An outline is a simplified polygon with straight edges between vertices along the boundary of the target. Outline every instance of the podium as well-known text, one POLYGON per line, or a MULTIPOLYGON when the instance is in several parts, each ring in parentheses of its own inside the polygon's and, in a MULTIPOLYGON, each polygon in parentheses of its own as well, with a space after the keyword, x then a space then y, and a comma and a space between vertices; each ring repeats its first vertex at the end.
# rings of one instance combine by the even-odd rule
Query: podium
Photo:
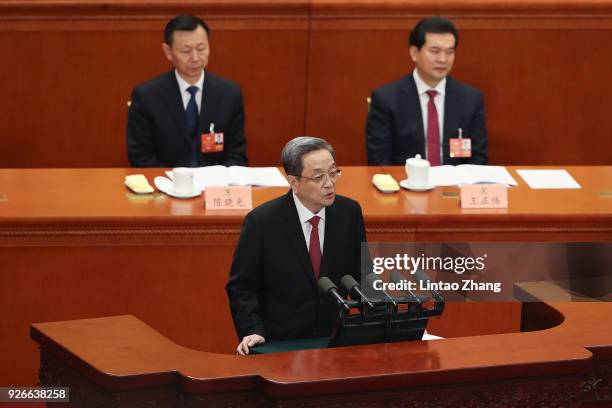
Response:
POLYGON ((612 304, 601 302, 553 303, 535 302, 523 304, 523 327, 535 331, 445 339, 432 342, 420 341, 294 351, 261 355, 240 356, 204 352, 183 347, 163 336, 140 320, 131 315, 37 324, 31 326, 31 336, 41 347, 40 383, 45 386, 69 386, 73 407, 138 407, 277 406, 326 406, 332 404, 358 404, 385 408, 390 402, 420 406, 457 407, 469 401, 472 406, 484 407, 561 406, 565 407, 610 406, 612 391, 612 304))

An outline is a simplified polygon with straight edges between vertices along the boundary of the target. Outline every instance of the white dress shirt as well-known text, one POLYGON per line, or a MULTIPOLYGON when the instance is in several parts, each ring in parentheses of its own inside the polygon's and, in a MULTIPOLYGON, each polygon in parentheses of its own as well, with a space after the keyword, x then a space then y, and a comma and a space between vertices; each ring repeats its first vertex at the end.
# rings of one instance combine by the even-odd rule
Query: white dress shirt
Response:
MULTIPOLYGON (((185 110, 189 101, 191 97, 190 93, 187 89, 192 85, 187 82, 180 76, 176 70, 175 71, 176 77, 179 87, 183 103, 183 106, 185 110)), ((202 94, 205 71, 203 69, 201 75, 197 82, 193 86, 198 86, 198 91, 195 97, 197 107, 199 113, 201 110, 201 102, 203 94, 202 94)))
POLYGON ((315 215, 320 217, 318 228, 319 240, 321 248, 321 254, 323 254, 324 241, 325 221, 325 207, 322 208, 318 213, 314 214, 307 208, 303 205, 297 196, 293 192, 293 197, 297 210, 300 222, 303 232, 307 248, 310 252, 310 235, 313 228, 309 221, 315 215))
POLYGON ((433 88, 426 83, 419 75, 416 69, 413 71, 413 75, 416 85, 418 94, 420 99, 425 140, 425 149, 426 157, 430 157, 427 150, 428 110, 429 96, 426 92, 429 90, 435 90, 438 94, 435 96, 434 103, 436 107, 438 115, 440 143, 440 163, 444 163, 442 154, 443 138, 443 132, 445 96, 446 78, 444 78, 433 88))

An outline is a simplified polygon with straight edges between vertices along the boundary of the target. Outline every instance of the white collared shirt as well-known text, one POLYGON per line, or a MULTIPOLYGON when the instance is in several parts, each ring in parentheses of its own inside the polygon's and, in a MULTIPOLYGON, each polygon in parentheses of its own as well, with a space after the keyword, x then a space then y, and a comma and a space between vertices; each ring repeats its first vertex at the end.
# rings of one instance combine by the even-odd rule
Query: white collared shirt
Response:
MULTIPOLYGON (((183 103, 183 106, 185 110, 190 99, 191 95, 187 89, 192 85, 185 81, 179 74, 175 69, 175 74, 179 87, 183 103)), ((198 91, 195 96, 197 108, 199 113, 201 110, 202 91, 203 87, 204 77, 205 74, 203 69, 201 75, 198 81, 193 85, 198 87, 198 91)))
POLYGON ((303 205, 297 196, 293 192, 293 197, 297 210, 300 222, 308 250, 310 250, 310 235, 313 227, 308 221, 315 215, 320 217, 318 226, 319 240, 321 248, 321 254, 323 254, 324 241, 325 221, 325 207, 322 208, 318 213, 314 214, 307 208, 303 205))
POLYGON ((422 116, 425 141, 425 151, 426 157, 430 157, 427 150, 428 110, 429 97, 426 92, 433 89, 438 92, 434 100, 434 103, 437 109, 440 134, 440 163, 443 163, 442 147, 443 145, 443 132, 445 96, 446 84, 446 77, 444 78, 433 88, 426 83, 419 75, 416 69, 413 71, 413 75, 416 85, 418 94, 420 99, 422 116))

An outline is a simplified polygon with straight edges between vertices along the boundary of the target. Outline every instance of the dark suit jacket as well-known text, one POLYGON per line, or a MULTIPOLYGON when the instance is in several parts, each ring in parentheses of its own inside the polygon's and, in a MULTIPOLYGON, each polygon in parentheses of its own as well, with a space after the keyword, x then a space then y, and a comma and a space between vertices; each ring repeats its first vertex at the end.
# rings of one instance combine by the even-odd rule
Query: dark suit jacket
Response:
MULTIPOLYGON (((406 160, 418 154, 425 158, 425 137, 420 100, 412 73, 399 80, 383 86, 373 92, 366 127, 366 146, 369 165, 404 165, 406 160)), ((488 158, 484 107, 482 95, 478 90, 447 76, 444 112, 443 141, 443 164, 450 164, 454 165, 467 163, 478 164, 487 164, 488 158), (462 127, 464 137, 470 137, 472 145, 472 158, 449 158, 449 139, 457 137, 457 129, 462 127)))
MULTIPOLYGON (((261 334, 267 341, 315 337, 329 335, 338 310, 336 304, 319 295, 301 225, 291 191, 285 195, 270 201, 256 208, 247 215, 234 255, 229 280, 226 287, 230 302, 231 311, 239 339, 251 334, 261 334)), ((361 273, 360 269, 361 243, 366 241, 362 212, 358 203, 344 196, 336 196, 335 203, 326 209, 326 221, 321 276, 327 276, 339 287, 341 277, 349 273, 359 282, 361 273)))
MULTIPOLYGON (((133 91, 128 115, 127 132, 128 159, 133 167, 190 167, 194 151, 201 152, 201 142, 199 136, 195 142, 186 130, 186 115, 175 74, 173 70, 138 86, 133 91)), ((199 154, 199 166, 222 164, 227 165, 247 165, 246 148, 246 141, 244 133, 244 113, 242 93, 239 85, 206 71, 203 86, 203 96, 200 114, 198 135, 208 131, 211 123, 215 125, 215 132, 224 132, 224 152, 199 154)))

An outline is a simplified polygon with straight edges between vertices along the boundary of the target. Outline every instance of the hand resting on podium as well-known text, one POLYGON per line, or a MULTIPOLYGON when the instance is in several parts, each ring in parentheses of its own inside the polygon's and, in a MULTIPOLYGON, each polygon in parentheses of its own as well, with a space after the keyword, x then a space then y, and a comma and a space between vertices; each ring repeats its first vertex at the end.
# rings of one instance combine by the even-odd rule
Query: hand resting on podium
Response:
POLYGON ((256 334, 252 334, 244 337, 237 347, 237 353, 240 355, 245 355, 249 354, 249 348, 256 345, 265 343, 265 338, 260 335, 256 334))

